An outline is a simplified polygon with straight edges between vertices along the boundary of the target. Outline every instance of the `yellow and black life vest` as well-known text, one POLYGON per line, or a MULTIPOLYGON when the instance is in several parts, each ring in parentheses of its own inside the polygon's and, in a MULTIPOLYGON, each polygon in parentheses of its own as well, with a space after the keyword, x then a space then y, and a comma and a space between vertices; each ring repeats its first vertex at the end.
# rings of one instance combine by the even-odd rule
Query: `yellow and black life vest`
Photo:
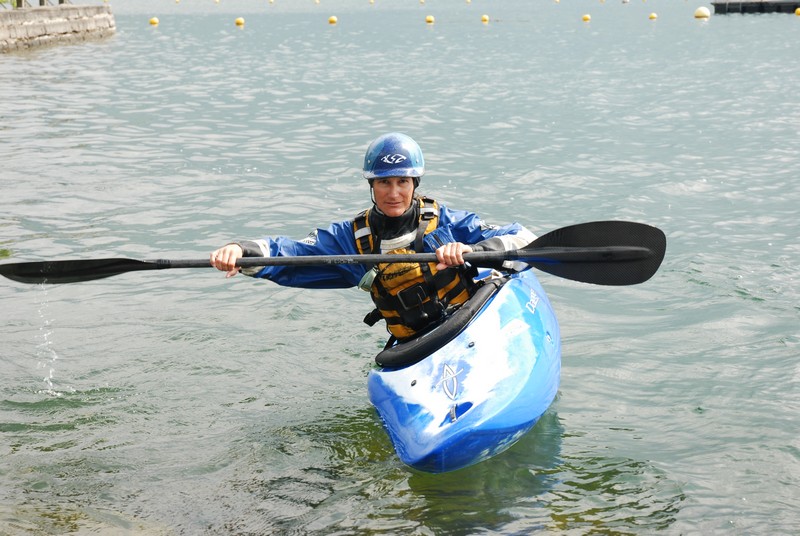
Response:
MULTIPOLYGON (((470 298, 471 278, 467 277, 463 268, 448 268, 440 271, 436 269, 436 262, 428 263, 381 263, 374 267, 375 275, 369 290, 376 309, 363 320, 373 326, 381 317, 385 320, 390 333, 399 340, 409 339, 442 319, 448 307, 462 304, 470 298)), ((439 206, 434 200, 424 197, 418 197, 419 209, 419 223, 413 241, 384 253, 399 254, 421 252, 423 248, 423 237, 437 228, 439 220, 439 206)), ((369 226, 371 208, 359 214, 353 221, 354 237, 359 254, 381 253, 381 240, 369 226)))

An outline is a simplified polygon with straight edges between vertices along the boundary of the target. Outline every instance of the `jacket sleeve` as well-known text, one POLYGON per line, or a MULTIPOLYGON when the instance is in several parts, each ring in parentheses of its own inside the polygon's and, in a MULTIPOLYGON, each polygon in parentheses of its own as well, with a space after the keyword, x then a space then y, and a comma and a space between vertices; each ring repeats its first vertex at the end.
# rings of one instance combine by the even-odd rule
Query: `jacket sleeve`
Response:
MULTIPOLYGON (((440 205, 440 212, 439 227, 425 237, 426 249, 431 251, 448 242, 461 242, 472 246, 475 251, 505 251, 522 248, 534 240, 536 236, 522 225, 516 222, 501 226, 489 225, 473 212, 452 210, 440 205)), ((528 267, 524 264, 512 261, 506 261, 502 264, 502 268, 520 270, 528 267)))
MULTIPOLYGON (((333 224, 326 229, 316 229, 303 240, 295 240, 284 236, 268 237, 257 240, 245 240, 237 242, 242 248, 246 257, 268 257, 320 255, 357 255, 351 221, 346 221, 333 224)), ((254 277, 268 279, 282 286, 309 288, 346 288, 356 286, 366 271, 364 265, 350 264, 332 264, 315 266, 270 266, 242 269, 242 273, 254 277)))

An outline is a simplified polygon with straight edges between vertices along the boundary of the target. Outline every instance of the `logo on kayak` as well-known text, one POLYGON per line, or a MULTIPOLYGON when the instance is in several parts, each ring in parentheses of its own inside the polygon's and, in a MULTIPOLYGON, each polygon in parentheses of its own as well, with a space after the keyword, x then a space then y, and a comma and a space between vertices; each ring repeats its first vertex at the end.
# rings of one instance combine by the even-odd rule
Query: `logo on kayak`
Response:
POLYGON ((525 305, 526 309, 528 309, 530 313, 535 314, 536 308, 538 304, 540 298, 535 291, 531 290, 531 294, 530 299, 525 305))
POLYGON ((407 157, 401 154, 395 154, 384 155, 381 159, 381 161, 387 164, 395 165, 401 163, 407 159, 407 157))
POLYGON ((458 375, 463 371, 459 370, 456 370, 448 364, 444 364, 442 375, 440 382, 445 393, 451 400, 455 400, 458 393, 459 382, 458 381, 458 375))

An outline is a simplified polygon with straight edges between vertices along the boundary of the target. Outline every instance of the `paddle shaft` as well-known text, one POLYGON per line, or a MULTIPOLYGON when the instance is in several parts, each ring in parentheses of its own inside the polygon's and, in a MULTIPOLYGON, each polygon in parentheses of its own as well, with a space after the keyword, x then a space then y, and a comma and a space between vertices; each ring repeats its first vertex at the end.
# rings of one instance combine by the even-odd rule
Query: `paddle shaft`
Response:
MULTIPOLYGON (((528 263, 551 262, 589 262, 593 259, 600 261, 619 261, 643 259, 653 255, 649 248, 625 246, 609 246, 574 249, 553 247, 535 249, 531 251, 524 249, 519 250, 475 252, 464 254, 464 260, 477 266, 509 260, 517 260, 528 263)), ((237 260, 237 266, 244 268, 266 266, 303 266, 349 264, 409 263, 438 262, 436 253, 413 253, 405 254, 335 255, 291 257, 247 257, 237 260)), ((209 266, 209 260, 180 261, 158 260, 155 263, 169 263, 165 268, 189 268, 209 266)))

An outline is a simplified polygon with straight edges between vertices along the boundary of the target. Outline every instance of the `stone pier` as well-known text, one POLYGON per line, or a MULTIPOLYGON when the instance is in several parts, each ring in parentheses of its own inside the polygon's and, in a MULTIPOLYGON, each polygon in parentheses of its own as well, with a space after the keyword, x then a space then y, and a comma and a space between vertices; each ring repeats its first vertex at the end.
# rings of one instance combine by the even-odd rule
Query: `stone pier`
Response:
POLYGON ((58 6, 30 7, 16 9, 0 10, 0 53, 20 50, 47 45, 74 43, 113 35, 116 29, 114 17, 108 5, 81 6, 63 4, 58 6))

